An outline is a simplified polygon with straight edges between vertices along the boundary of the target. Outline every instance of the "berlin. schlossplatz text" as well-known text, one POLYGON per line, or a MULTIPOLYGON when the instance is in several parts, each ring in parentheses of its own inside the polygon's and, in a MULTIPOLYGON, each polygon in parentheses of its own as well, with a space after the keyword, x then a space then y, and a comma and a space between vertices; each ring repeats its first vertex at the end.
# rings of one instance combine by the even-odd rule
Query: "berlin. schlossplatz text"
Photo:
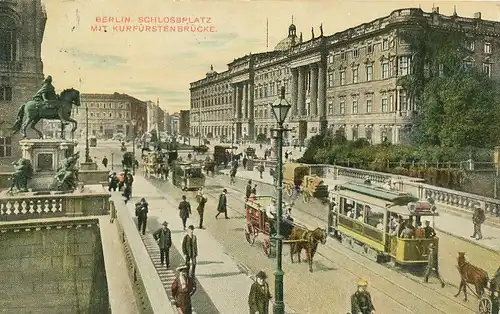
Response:
POLYGON ((215 26, 197 25, 179 25, 175 26, 169 25, 160 25, 162 26, 154 25, 145 25, 141 24, 135 25, 128 25, 114 25, 110 26, 106 25, 92 25, 89 29, 93 32, 133 32, 156 33, 172 32, 187 33, 209 33, 216 32, 215 26))
POLYGON ((204 17, 170 16, 143 16, 135 18, 128 16, 115 17, 111 16, 96 16, 96 23, 132 23, 136 21, 139 23, 145 23, 172 24, 211 24, 211 17, 204 17))

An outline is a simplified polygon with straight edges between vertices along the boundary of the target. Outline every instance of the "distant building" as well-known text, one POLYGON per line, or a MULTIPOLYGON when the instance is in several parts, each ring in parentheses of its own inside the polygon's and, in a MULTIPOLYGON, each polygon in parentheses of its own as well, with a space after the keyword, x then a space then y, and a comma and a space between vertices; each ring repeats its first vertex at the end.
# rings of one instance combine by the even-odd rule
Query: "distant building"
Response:
MULTIPOLYGON (((112 94, 81 94, 81 107, 73 107, 73 117, 78 123, 79 127, 76 136, 81 137, 85 137, 86 133, 86 108, 88 105, 88 119, 89 135, 101 138, 112 138, 115 134, 119 133, 131 138, 134 134, 133 121, 135 120, 136 124, 135 129, 137 136, 146 131, 147 123, 147 106, 145 102, 128 95, 115 92, 112 94)), ((52 121, 49 125, 49 131, 56 136, 61 124, 52 121)))
POLYGON ((159 100, 155 103, 151 101, 147 101, 147 131, 149 132, 154 129, 158 129, 159 132, 163 132, 165 130, 164 121, 164 111, 159 106, 159 100))
POLYGON ((190 134, 190 110, 181 110, 179 114, 179 135, 185 136, 189 136, 190 134))
MULTIPOLYGON (((11 162, 21 157, 21 151, 18 142, 21 138, 20 135, 11 136, 11 128, 17 116, 19 106, 32 98, 42 84, 44 79, 41 55, 41 49, 47 17, 45 10, 40 0, 19 0, 15 1, 0 1, 0 10, 1 14, 0 21, 0 166, 1 170, 12 170, 11 162)), ((38 123, 37 128, 42 130, 42 123, 38 123)), ((60 91, 66 86, 56 86, 60 91)), ((34 132, 29 131, 30 137, 34 137, 34 132)))
POLYGON ((172 113, 174 114, 170 114, 168 118, 167 128, 167 132, 172 135, 176 136, 179 135, 179 123, 180 117, 179 113, 172 113))
POLYGON ((400 35, 402 31, 420 26, 430 29, 464 33, 467 38, 464 42, 471 54, 463 61, 466 67, 475 66, 490 76, 496 77, 500 76, 500 23, 481 19, 481 14, 477 13, 472 17, 447 16, 439 13, 439 8, 433 8, 432 12, 425 12, 418 8, 396 10, 385 16, 331 35, 324 35, 322 29, 304 40, 298 36, 296 26, 291 23, 287 36, 276 46, 274 51, 252 54, 237 58, 228 64, 228 69, 217 73, 212 67, 203 78, 190 84, 191 101, 190 106, 192 115, 191 134, 201 132, 202 136, 229 137, 234 133, 237 139, 244 138, 254 139, 260 134, 270 137, 272 129, 276 124, 269 106, 279 98, 281 85, 285 87, 286 98, 292 106, 285 125, 293 131, 286 135, 289 139, 302 141, 322 132, 342 134, 349 140, 364 138, 375 144, 386 140, 393 143, 404 143, 408 141, 412 126, 412 117, 418 110, 399 79, 411 73, 414 53, 400 35))

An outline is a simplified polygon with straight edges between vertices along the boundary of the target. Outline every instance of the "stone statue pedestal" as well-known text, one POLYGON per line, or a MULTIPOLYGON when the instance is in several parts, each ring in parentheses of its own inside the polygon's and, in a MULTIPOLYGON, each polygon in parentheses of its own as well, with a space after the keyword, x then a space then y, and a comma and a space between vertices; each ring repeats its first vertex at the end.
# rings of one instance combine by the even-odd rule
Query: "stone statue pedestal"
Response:
POLYGON ((48 190, 56 189, 56 181, 54 177, 60 164, 66 157, 70 156, 75 152, 76 142, 63 139, 24 139, 19 142, 22 152, 22 158, 30 160, 34 171, 33 177, 29 182, 27 187, 33 191, 48 190))
POLYGON ((96 163, 94 162, 80 162, 80 170, 98 170, 98 167, 96 163))

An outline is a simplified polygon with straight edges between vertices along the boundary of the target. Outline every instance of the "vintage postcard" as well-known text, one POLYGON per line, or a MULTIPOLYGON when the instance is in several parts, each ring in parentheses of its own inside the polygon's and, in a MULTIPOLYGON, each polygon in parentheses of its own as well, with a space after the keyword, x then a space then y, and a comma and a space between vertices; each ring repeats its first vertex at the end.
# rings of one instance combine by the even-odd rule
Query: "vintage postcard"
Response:
POLYGON ((499 313, 500 273, 500 4, 493 1, 319 1, 0 0, 0 275, 0 311, 4 313, 88 314, 217 314, 346 314, 499 313))

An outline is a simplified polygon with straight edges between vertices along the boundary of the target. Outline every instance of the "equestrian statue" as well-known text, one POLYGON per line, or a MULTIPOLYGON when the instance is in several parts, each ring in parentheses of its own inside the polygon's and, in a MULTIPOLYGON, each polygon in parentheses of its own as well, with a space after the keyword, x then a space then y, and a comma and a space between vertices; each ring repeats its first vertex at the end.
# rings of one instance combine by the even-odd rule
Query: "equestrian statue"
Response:
POLYGON ((21 158, 17 161, 12 163, 14 166, 14 172, 11 176, 10 180, 12 181, 10 189, 9 188, 8 193, 13 194, 13 188, 15 187, 20 192, 28 192, 27 185, 28 181, 32 178, 33 174, 33 168, 30 161, 26 159, 21 158))
POLYGON ((34 126, 42 119, 51 120, 61 120, 61 138, 64 138, 64 128, 66 124, 72 123, 73 127, 71 131, 72 137, 77 128, 77 121, 71 118, 72 105, 80 106, 80 92, 72 88, 62 91, 59 97, 56 93, 52 82, 52 77, 49 75, 44 81, 42 87, 37 92, 32 99, 21 105, 18 112, 17 119, 14 124, 13 128, 13 135, 21 131, 24 139, 26 136, 26 130, 28 126, 36 132, 39 138, 43 138, 43 133, 34 126))
POLYGON ((79 157, 79 152, 78 152, 66 158, 62 161, 60 166, 57 171, 55 178, 57 182, 57 187, 62 191, 74 191, 77 186, 79 181, 78 176, 78 169, 77 164, 79 157))

